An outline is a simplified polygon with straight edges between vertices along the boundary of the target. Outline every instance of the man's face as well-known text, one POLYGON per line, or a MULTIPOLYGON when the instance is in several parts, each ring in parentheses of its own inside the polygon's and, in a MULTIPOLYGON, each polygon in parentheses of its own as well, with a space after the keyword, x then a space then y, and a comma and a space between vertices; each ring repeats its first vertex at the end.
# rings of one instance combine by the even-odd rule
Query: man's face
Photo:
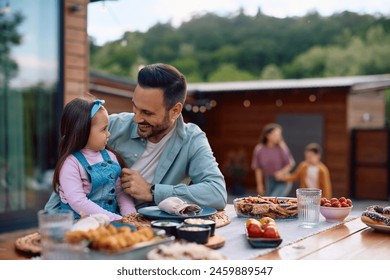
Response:
POLYGON ((138 125, 138 133, 141 137, 146 138, 150 141, 156 143, 160 141, 171 129, 175 123, 175 118, 172 119, 171 112, 166 110, 164 103, 163 90, 158 88, 143 88, 138 85, 134 91, 133 100, 133 111, 135 114, 134 120, 138 125))

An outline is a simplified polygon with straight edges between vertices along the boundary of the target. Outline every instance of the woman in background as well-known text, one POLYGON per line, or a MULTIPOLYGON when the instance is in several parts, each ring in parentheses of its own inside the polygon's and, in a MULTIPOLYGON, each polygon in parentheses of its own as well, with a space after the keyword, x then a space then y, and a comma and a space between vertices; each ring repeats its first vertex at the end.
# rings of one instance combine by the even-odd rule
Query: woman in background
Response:
POLYGON ((252 167, 255 172, 257 188, 257 194, 275 197, 279 197, 288 196, 292 186, 292 183, 285 182, 280 179, 286 176, 295 164, 295 162, 282 136, 282 128, 279 124, 270 123, 264 127, 260 137, 259 145, 258 143, 253 151, 252 167))

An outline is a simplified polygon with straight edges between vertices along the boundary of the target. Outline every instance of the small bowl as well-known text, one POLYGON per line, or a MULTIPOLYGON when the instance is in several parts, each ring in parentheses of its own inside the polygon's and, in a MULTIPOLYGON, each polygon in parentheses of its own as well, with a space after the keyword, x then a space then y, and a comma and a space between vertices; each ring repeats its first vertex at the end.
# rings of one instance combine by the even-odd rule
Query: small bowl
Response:
POLYGON ((174 220, 154 220, 156 221, 152 221, 151 224, 152 228, 161 229, 165 230, 166 235, 169 236, 173 236, 177 237, 177 227, 178 227, 183 224, 179 222, 174 220))
POLYGON ((325 218, 327 222, 341 222, 349 215, 351 211, 353 206, 349 207, 330 207, 320 206, 320 212, 325 218))
POLYGON ((208 242, 210 236, 211 228, 210 226, 203 226, 205 227, 190 225, 181 225, 181 226, 177 228, 177 236, 179 239, 183 239, 188 241, 191 242, 195 242, 200 244, 204 244, 208 242))
POLYGON ((184 220, 184 223, 188 225, 198 226, 205 227, 209 226, 211 229, 210 236, 214 236, 215 234, 216 223, 215 221, 210 219, 194 218, 189 218, 184 220))

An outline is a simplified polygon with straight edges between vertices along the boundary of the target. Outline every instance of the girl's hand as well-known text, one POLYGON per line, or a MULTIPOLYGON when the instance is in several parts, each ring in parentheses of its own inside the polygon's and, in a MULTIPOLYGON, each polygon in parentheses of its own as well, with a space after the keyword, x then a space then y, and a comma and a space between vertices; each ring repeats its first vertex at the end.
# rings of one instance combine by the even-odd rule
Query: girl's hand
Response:
POLYGON ((265 191, 264 186, 265 185, 259 184, 257 185, 257 189, 256 189, 258 194, 260 195, 264 195, 265 191))

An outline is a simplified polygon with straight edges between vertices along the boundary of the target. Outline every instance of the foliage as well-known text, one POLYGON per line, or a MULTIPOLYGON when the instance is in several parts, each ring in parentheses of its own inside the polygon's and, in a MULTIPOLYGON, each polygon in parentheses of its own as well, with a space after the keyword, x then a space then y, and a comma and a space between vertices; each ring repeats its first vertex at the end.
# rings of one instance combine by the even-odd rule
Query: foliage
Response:
POLYGON ((7 86, 10 79, 16 75, 18 70, 18 66, 16 62, 12 59, 11 54, 11 48, 16 45, 19 45, 21 41, 21 35, 17 32, 17 28, 21 23, 24 19, 21 13, 16 12, 11 16, 4 14, 0 13, 0 83, 5 87, 7 86))
POLYGON ((92 39, 90 44, 91 66, 93 70, 135 79, 139 64, 163 62, 173 64, 186 75, 189 82, 222 81, 337 76, 390 73, 390 35, 390 18, 382 15, 363 15, 350 12, 344 12, 325 17, 313 12, 301 17, 276 18, 265 15, 260 11, 254 16, 246 16, 241 9, 237 15, 222 17, 214 14, 196 15, 190 20, 175 28, 169 23, 155 25, 146 32, 126 32, 120 40, 107 43, 102 46, 97 46, 92 39))

